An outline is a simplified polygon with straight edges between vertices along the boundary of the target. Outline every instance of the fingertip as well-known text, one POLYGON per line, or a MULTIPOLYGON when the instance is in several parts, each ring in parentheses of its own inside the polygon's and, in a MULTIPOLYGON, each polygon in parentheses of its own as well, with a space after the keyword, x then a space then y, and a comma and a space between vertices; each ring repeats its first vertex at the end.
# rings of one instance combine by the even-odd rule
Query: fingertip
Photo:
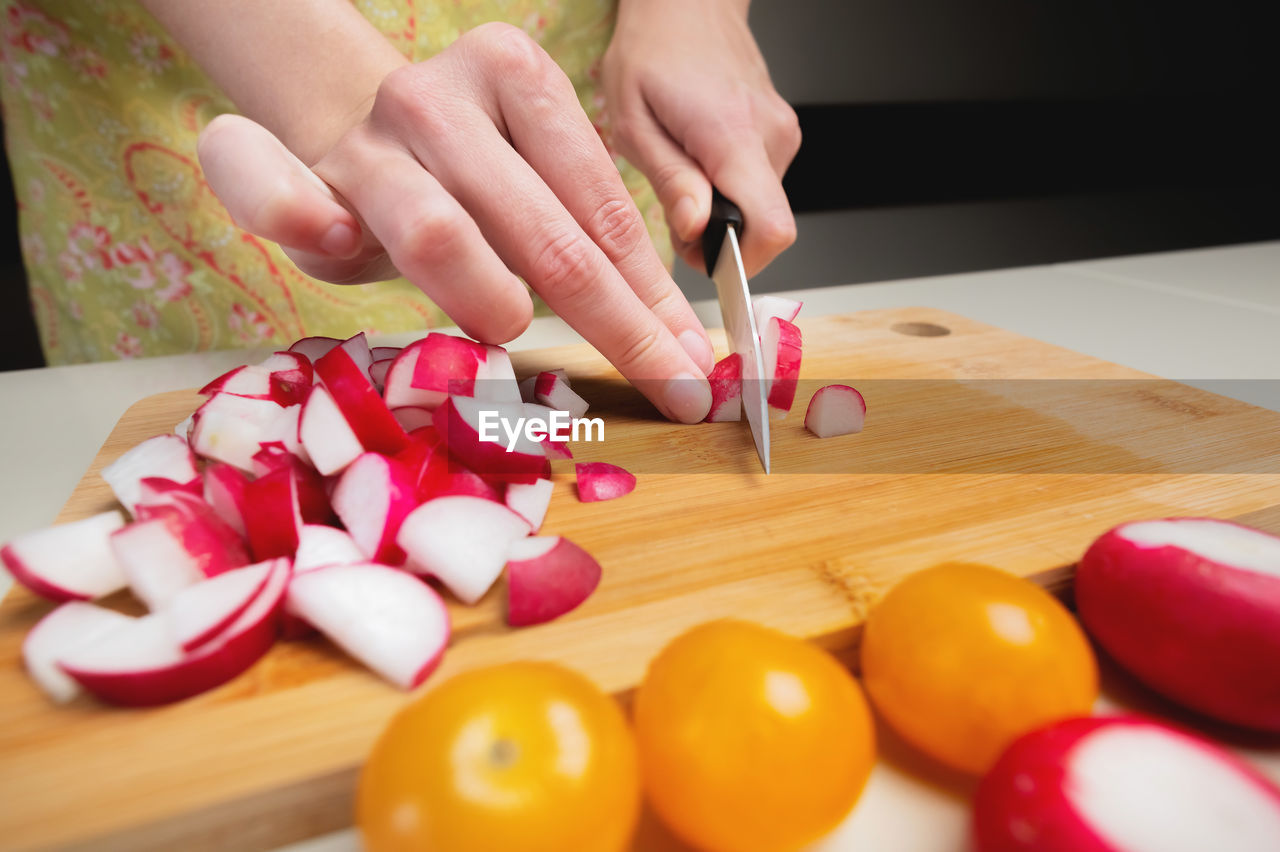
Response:
POLYGON ((358 230, 349 223, 342 221, 337 221, 329 227, 320 240, 318 246, 322 253, 338 259, 349 259, 359 254, 362 248, 361 236, 358 230))
POLYGON ((479 342, 496 345, 502 345, 518 337, 526 331, 533 319, 533 304, 524 285, 513 275, 510 280, 509 297, 500 297, 498 306, 489 300, 476 315, 455 319, 461 329, 479 342))

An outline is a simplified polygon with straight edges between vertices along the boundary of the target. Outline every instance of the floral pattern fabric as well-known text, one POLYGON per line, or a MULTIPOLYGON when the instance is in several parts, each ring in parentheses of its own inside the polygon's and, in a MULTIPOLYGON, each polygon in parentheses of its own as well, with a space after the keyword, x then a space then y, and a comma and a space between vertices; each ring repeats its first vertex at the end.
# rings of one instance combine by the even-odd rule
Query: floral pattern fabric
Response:
MULTIPOLYGON (((194 152, 198 132, 215 115, 235 109, 195 64, 134 0, 0 0, 0 83, 6 146, 17 196, 22 247, 33 307, 48 363, 60 364, 282 343, 307 335, 345 337, 362 330, 372 333, 413 331, 448 322, 439 310, 406 280, 337 287, 300 273, 277 246, 236 228, 204 181, 194 152)), ((607 121, 597 87, 599 61, 614 27, 614 0, 353 0, 355 6, 407 57, 418 62, 442 50, 467 29, 498 19, 521 27, 542 44, 572 79, 586 111, 603 135, 607 121)), ((615 159, 659 246, 670 256, 661 209, 643 176, 619 158, 615 159)))

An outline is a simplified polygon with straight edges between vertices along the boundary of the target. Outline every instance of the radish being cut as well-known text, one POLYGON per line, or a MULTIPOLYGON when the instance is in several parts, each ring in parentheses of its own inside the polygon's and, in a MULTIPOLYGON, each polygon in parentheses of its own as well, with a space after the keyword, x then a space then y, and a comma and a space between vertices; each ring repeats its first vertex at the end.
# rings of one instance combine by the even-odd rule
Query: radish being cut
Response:
POLYGON ((484 345, 485 359, 480 363, 477 373, 473 396, 484 400, 518 404, 524 402, 507 350, 500 346, 488 344, 484 345))
POLYGON ((758 328, 764 328, 772 318, 776 317, 793 323, 804 302, 776 295, 761 295, 753 298, 753 311, 758 328))
POLYGON ((544 479, 529 483, 512 483, 507 486, 504 496, 505 504, 529 523, 532 532, 536 533, 541 527, 544 520, 551 500, 554 487, 551 480, 544 479))
POLYGON ((636 486, 635 476, 619 466, 598 462, 591 463, 579 463, 575 467, 579 500, 583 502, 593 502, 616 499, 632 492, 636 486))
POLYGON ((353 657, 403 690, 418 687, 438 664, 450 639, 450 619, 442 598, 422 580, 404 572, 375 563, 327 566, 296 575, 288 586, 287 611, 305 620, 353 657))
POLYGON ((1090 634, 1121 664, 1149 686, 1177 702, 1219 720, 1280 734, 1280 538, 1255 529, 1211 518, 1172 518, 1122 524, 1097 539, 1082 557, 1077 570, 1075 596, 1080 617, 1090 634))
POLYGON ((849 386, 836 384, 823 387, 814 393, 807 408, 804 422, 805 428, 818 437, 825 438, 860 432, 864 425, 866 410, 865 400, 857 390, 849 386))
POLYGON ((792 406, 797 389, 802 357, 802 338, 799 329, 788 321, 774 316, 763 328, 761 336, 767 392, 767 398, 771 419, 784 419, 792 406))
POLYGON ((91 645, 110 632, 133 621, 130 617, 115 611, 80 601, 72 601, 61 605, 44 616, 28 633, 23 642, 22 651, 25 667, 38 686, 56 703, 66 703, 80 693, 79 685, 60 668, 58 660, 79 647, 91 645))
POLYGON ((62 669, 95 696, 107 702, 127 706, 151 706, 181 700, 223 684, 246 670, 267 652, 278 636, 280 612, 291 572, 288 559, 273 560, 268 579, 253 600, 227 628, 195 650, 185 654, 173 636, 167 613, 153 613, 111 632, 92 645, 79 648, 60 659, 62 669))
POLYGON ((299 437, 317 471, 326 476, 338 473, 365 451, 364 447, 328 391, 323 386, 314 386, 302 408, 298 431, 299 437))
POLYGON ((407 442, 406 432, 395 419, 369 377, 368 368, 371 362, 360 357, 360 353, 367 353, 367 346, 349 345, 349 340, 321 358, 314 365, 316 379, 323 384, 365 450, 392 454, 401 449, 407 442))
POLYGON ((524 421, 524 405, 477 400, 469 397, 451 396, 434 412, 434 425, 449 452, 471 470, 484 476, 511 482, 530 482, 550 476, 550 465, 541 442, 533 439, 520 427, 524 421), (508 429, 516 432, 515 441, 511 441, 508 429))
POLYGON ((366 559, 390 565, 400 565, 404 560, 404 553, 396 543, 396 535, 403 520, 419 503, 416 492, 416 480, 401 463, 375 453, 365 453, 345 469, 332 494, 332 506, 366 559))
POLYGON ((15 580, 37 595, 53 601, 89 600, 107 595, 126 587, 128 580, 110 545, 110 535, 124 527, 124 519, 120 512, 112 510, 91 517, 22 534, 0 548, 0 558, 15 580))
POLYGON ((285 409, 269 399, 258 399, 217 392, 197 410, 191 438, 191 449, 204 458, 228 463, 246 472, 252 472, 252 458, 262 442, 280 439, 281 423, 288 415, 285 409))
POLYGON ((349 564, 367 561, 367 557, 360 549, 347 531, 337 528, 323 525, 307 524, 300 528, 297 548, 294 558, 294 572, 298 573, 325 566, 339 564, 349 564))
POLYGON ((742 394, 742 359, 740 353, 733 353, 716 363, 707 377, 711 390, 712 402, 705 422, 721 422, 740 421, 742 414, 741 398, 742 394))
POLYGON ((192 449, 185 441, 174 435, 160 435, 145 440, 131 448, 102 470, 101 475, 121 503, 131 514, 141 499, 141 479, 159 477, 181 484, 188 483, 199 478, 192 449))
POLYGON ((1280 841, 1280 790, 1255 770, 1217 746, 1161 724, 1137 718, 1088 717, 1061 721, 1020 737, 1003 754, 979 785, 974 802, 974 830, 978 852, 1200 852, 1205 849, 1236 852, 1272 852, 1280 841))
POLYGON ((202 568, 209 554, 189 552, 183 539, 181 529, 163 517, 135 522, 111 534, 110 543, 116 559, 123 568, 133 594, 152 611, 159 610, 168 604, 178 592, 207 578, 202 568))
POLYGON ((244 611, 263 588, 273 567, 274 562, 262 562, 231 570, 183 589, 174 595, 164 610, 174 639, 184 651, 192 651, 214 638, 230 625, 244 611))
POLYGON ((314 336, 300 339, 291 345, 288 351, 300 354, 313 363, 341 344, 343 341, 330 337, 314 336))
POLYGON ((508 581, 508 623, 514 626, 526 626, 549 621, 575 608, 588 598, 598 585, 601 577, 601 568, 597 561, 579 546, 563 537, 549 536, 516 540, 510 549, 506 568, 508 581))
POLYGON ((412 571, 437 577, 464 603, 474 604, 481 598, 501 573, 512 542, 529 534, 531 526, 523 517, 499 503, 474 496, 443 496, 428 501, 409 514, 402 523, 397 540, 408 556, 407 568, 412 571))
POLYGON ((571 389, 567 382, 555 373, 547 371, 537 375, 534 391, 535 401, 556 410, 567 411, 572 419, 583 418, 589 407, 588 403, 571 389))

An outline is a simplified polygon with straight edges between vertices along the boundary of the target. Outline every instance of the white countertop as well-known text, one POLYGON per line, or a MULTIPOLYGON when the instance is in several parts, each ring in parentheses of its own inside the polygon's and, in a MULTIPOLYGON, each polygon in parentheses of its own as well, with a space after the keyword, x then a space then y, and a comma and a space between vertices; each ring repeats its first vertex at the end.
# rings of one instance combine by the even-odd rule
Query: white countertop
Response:
MULTIPOLYGON (((789 296, 805 299, 804 317, 875 308, 925 306, 948 310, 1034 338, 1171 379, 1195 383, 1227 379, 1280 379, 1280 241, 1248 245, 789 292, 789 296)), ((6 410, 0 421, 0 465, 7 485, 0 494, 0 541, 51 522, 122 413, 135 401, 155 393, 198 386, 229 368, 266 355, 265 350, 255 353, 235 351, 0 373, 0 397, 6 410)), ((966 849, 967 806, 962 799, 881 763, 853 815, 820 849, 829 850, 860 848, 888 852, 949 852, 966 849)), ((526 349, 577 342, 580 338, 557 318, 539 318, 509 349, 526 349)), ((295 852, 335 852, 357 848, 353 832, 342 832, 289 848, 295 852)), ((1279 409, 1275 394, 1258 385, 1243 385, 1241 399, 1279 409)), ((695 305, 704 322, 718 325, 718 308, 709 301, 695 305)), ((1280 779, 1280 756, 1273 752, 1265 759, 1268 771, 1280 779)), ((7 587, 7 577, 0 577, 0 595, 7 587)))

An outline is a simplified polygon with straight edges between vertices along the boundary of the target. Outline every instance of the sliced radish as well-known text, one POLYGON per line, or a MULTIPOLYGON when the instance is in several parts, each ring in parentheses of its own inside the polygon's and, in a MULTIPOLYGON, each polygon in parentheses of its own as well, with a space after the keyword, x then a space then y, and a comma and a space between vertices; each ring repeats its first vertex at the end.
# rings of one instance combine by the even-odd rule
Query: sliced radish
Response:
POLYGON ((285 409, 269 399, 257 399, 217 392, 197 410, 192 433, 191 447, 199 456, 233 465, 246 472, 252 471, 252 458, 263 441, 279 440, 282 420, 289 416, 285 409))
POLYGON ((382 360, 376 360, 369 366, 369 375, 376 389, 381 393, 384 388, 386 376, 395 358, 387 358, 382 360))
POLYGON ((131 448, 102 470, 102 476, 125 509, 132 513, 141 499, 141 479, 158 477, 182 484, 188 483, 199 478, 192 449, 185 441, 174 435, 160 435, 145 440, 131 448))
POLYGON ((304 354, 293 352, 275 352, 259 366, 269 371, 271 398, 279 404, 286 407, 303 403, 313 383, 313 364, 304 354))
POLYGON ((564 424, 565 428, 556 428, 560 419, 566 416, 567 412, 560 411, 558 417, 556 409, 541 403, 523 403, 526 418, 539 420, 547 425, 547 436, 540 441, 548 458, 563 459, 573 457, 568 445, 572 435, 572 423, 564 424), (553 433, 563 434, 563 440, 557 440, 553 437, 553 433))
POLYGON ((310 392, 306 402, 303 406, 299 427, 299 437, 317 471, 325 476, 339 473, 365 450, 353 429, 327 390, 321 386, 314 386, 310 392))
POLYGON ((547 371, 539 374, 535 383, 534 396, 536 402, 557 410, 567 411, 572 419, 576 419, 584 416, 589 408, 588 403, 571 389, 569 385, 555 373, 547 371))
POLYGON ((245 489, 245 516, 247 537, 254 560, 261 561, 277 557, 292 556, 298 545, 298 531, 303 523, 299 502, 297 481, 289 470, 282 468, 250 482, 245 489))
POLYGON ((378 346, 371 348, 371 356, 374 362, 394 359, 403 349, 403 347, 378 346))
POLYGON ((205 554, 189 552, 185 545, 180 528, 163 517, 135 522, 112 534, 110 541, 116 559, 123 568, 130 587, 137 598, 153 611, 160 609, 168 604, 178 592, 206 578, 203 568, 205 554))
POLYGON ((761 295, 753 298, 753 311, 758 328, 763 328, 767 325, 769 320, 776 317, 793 323, 804 302, 776 295, 761 295))
POLYGON ((367 561, 368 557, 363 553, 347 531, 325 525, 306 524, 301 527, 297 549, 294 558, 294 573, 301 573, 315 568, 338 564, 349 564, 367 561))
POLYGON ((300 354, 313 363, 343 342, 335 338, 318 336, 313 336, 300 339, 291 345, 288 351, 300 354))
POLYGON ((406 690, 418 686, 438 664, 450 639, 450 619, 442 598, 423 581, 401 571, 372 563, 323 567, 294 576, 288 590, 287 610, 309 623, 352 656, 384 678, 406 690))
POLYGON ((212 462, 206 465, 203 474, 203 497, 219 517, 242 537, 246 536, 244 491, 250 479, 236 467, 220 462, 212 462))
POLYGON ((189 443, 190 439, 190 434, 194 425, 195 418, 193 413, 174 426, 174 435, 189 443))
POLYGON ((167 613, 153 613, 107 635, 93 645, 79 648, 61 658, 62 669, 90 692, 107 702, 128 706, 149 706, 181 700, 215 687, 239 675, 268 651, 278 635, 280 610, 291 573, 288 559, 274 560, 266 584, 229 627, 194 651, 184 654, 172 634, 167 613))
POLYGON ((1280 733, 1280 538, 1230 522, 1204 518, 1173 518, 1124 524, 1104 534, 1086 551, 1077 568, 1075 595, 1080 617, 1092 636, 1123 666, 1157 691, 1186 706, 1223 721, 1280 733))
POLYGON ((1062 721, 1021 737, 1004 753, 978 787, 974 802, 975 832, 978 852, 1012 852, 1019 849, 1053 852, 1133 852, 1138 849, 1183 852, 1216 849, 1238 852, 1262 852, 1276 849, 1280 833, 1280 791, 1255 770, 1218 747, 1158 723, 1135 718, 1081 718, 1062 721))
POLYGON ((575 608, 588 598, 600 583, 601 571, 599 563, 579 546, 565 538, 552 536, 521 539, 514 542, 510 548, 507 565, 508 589, 508 623, 514 626, 533 625, 551 620, 575 608))
POLYGON ((203 491, 203 481, 198 477, 188 482, 178 483, 171 480, 159 477, 145 477, 139 481, 139 506, 147 506, 166 503, 171 500, 175 492, 181 493, 201 498, 203 491))
POLYGON ((402 406, 391 410, 393 416, 408 433, 423 427, 432 425, 432 411, 425 408, 413 406, 402 406))
POLYGON ((420 342, 420 353, 415 365, 412 386, 416 389, 434 394, 429 402, 424 403, 424 407, 434 408, 442 402, 447 395, 453 394, 471 396, 474 392, 474 386, 487 355, 485 348, 481 345, 465 338, 433 332, 420 342))
POLYGON ((484 345, 485 358, 480 364, 477 372, 475 385, 472 395, 477 398, 492 401, 518 404, 524 401, 506 348, 495 345, 484 345))
POLYGON ((635 476, 619 466, 606 463, 580 463, 575 466, 578 493, 580 502, 593 502, 619 498, 632 492, 636 486, 635 476))
POLYGON ((529 483, 512 483, 507 486, 504 496, 505 504, 528 522, 532 531, 536 533, 540 528, 544 520, 551 500, 554 487, 552 481, 544 479, 529 483))
POLYGON ((520 427, 524 420, 524 405, 477 400, 469 397, 451 396, 435 411, 434 424, 448 451, 470 469, 481 475, 511 482, 531 482, 550 475, 550 465, 541 442, 531 439, 520 427), (514 442, 510 440, 508 429, 518 433, 514 442))
POLYGON ((802 356, 802 338, 799 329, 788 321, 774 316, 763 328, 761 339, 768 392, 767 397, 771 418, 783 420, 792 406, 797 388, 802 356))
POLYGON ((332 506, 366 559, 390 565, 398 565, 404 561, 404 553, 396 543, 396 535, 404 518, 419 505, 416 490, 416 480, 401 463, 375 453, 365 453, 345 469, 332 495, 332 506))
POLYGON ((184 651, 192 651, 214 638, 233 623, 264 587, 274 563, 263 562, 231 570, 183 589, 174 595, 165 608, 173 638, 184 651))
MULTIPOLYGON (((370 361, 361 359, 360 353, 368 354, 367 344, 362 348, 347 341, 317 361, 314 366, 316 379, 323 384, 364 449, 368 451, 395 453, 407 443, 407 436, 370 380, 368 370, 370 361)), ((364 335, 357 335, 362 341, 364 335)))
POLYGON ((407 567, 412 571, 438 577, 463 603, 474 604, 481 598, 501 573, 512 542, 529 534, 530 526, 526 520, 500 503, 472 496, 444 496, 428 501, 406 516, 396 540, 408 555, 407 567))
POLYGON ((125 525, 124 519, 120 512, 113 510, 95 516, 26 533, 15 538, 0 549, 0 559, 16 580, 35 594, 53 601, 88 600, 110 594, 125 587, 128 581, 123 568, 116 559, 110 545, 110 536, 125 525))
POLYGON ((167 494, 167 503, 139 506, 138 521, 160 520, 169 527, 172 537, 194 559, 204 576, 212 576, 248 564, 248 551, 243 537, 221 518, 211 506, 198 496, 182 491, 174 491, 167 494))
POLYGON ((845 385, 828 385, 815 392, 808 405, 804 422, 805 428, 820 438, 825 438, 860 432, 864 425, 866 410, 865 400, 856 389, 845 385))
POLYGON ((705 422, 719 422, 740 421, 742 413, 741 399, 742 393, 742 359, 740 353, 732 353, 717 363, 707 377, 711 389, 712 403, 705 422))
POLYGON ((210 396, 216 393, 228 393, 252 398, 271 399, 271 375, 270 370, 254 365, 242 365, 234 368, 211 381, 197 392, 202 395, 210 396))
POLYGON ((443 395, 431 390, 415 388, 412 384, 417 362, 425 346, 425 339, 406 346, 393 360, 384 378, 383 398, 389 408, 394 411, 398 408, 424 408, 431 410, 443 400, 443 395))
POLYGON ((78 648, 91 645, 110 632, 130 623, 133 619, 118 612, 80 601, 63 604, 45 615, 25 637, 22 647, 23 659, 28 672, 42 690, 56 703, 66 703, 80 693, 79 685, 62 670, 57 661, 78 648))
POLYGON ((335 518, 329 500, 328 488, 323 477, 312 467, 288 452, 280 442, 267 442, 262 445, 259 451, 254 457, 255 472, 260 478, 278 470, 287 470, 294 480, 296 485, 299 513, 304 523, 328 523, 335 518))

